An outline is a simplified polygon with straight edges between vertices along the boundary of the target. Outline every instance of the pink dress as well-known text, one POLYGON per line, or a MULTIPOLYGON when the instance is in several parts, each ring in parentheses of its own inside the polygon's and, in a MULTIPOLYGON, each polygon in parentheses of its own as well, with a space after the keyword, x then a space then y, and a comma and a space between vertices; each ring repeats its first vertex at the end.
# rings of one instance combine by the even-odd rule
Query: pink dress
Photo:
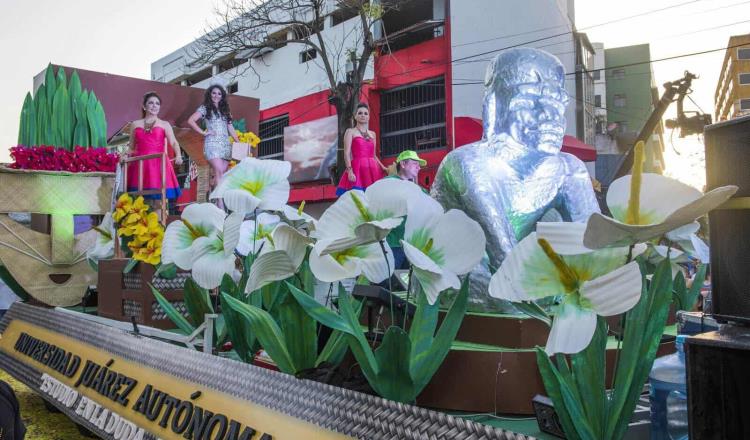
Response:
MULTIPOLYGON (((137 127, 134 132, 135 140, 135 150, 132 156, 140 156, 164 152, 165 144, 165 132, 162 127, 154 126, 150 132, 146 132, 142 127, 137 127)), ((156 189, 161 189, 161 159, 157 158, 141 161, 143 164, 143 190, 156 189)), ((166 195, 167 199, 174 199, 178 197, 181 192, 171 161, 166 162, 166 195)), ((128 166, 128 176, 127 181, 128 191, 138 191, 139 166, 137 162, 130 162, 128 166)), ((153 195, 145 195, 144 198, 157 199, 162 197, 158 194, 153 195)))
POLYGON ((339 182, 336 193, 339 196, 345 192, 352 189, 357 189, 364 190, 378 180, 384 177, 384 174, 378 163, 374 157, 375 147, 373 139, 366 140, 362 137, 358 136, 352 139, 351 152, 352 158, 351 165, 356 178, 355 183, 349 180, 348 171, 345 171, 339 182))

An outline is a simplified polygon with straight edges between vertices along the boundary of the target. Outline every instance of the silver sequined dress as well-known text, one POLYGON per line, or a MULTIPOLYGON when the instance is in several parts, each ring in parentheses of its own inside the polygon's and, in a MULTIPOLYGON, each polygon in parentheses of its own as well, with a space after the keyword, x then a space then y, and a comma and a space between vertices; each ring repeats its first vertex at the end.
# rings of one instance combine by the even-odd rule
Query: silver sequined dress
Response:
POLYGON ((207 111, 205 106, 201 105, 196 111, 201 114, 205 121, 207 130, 212 133, 204 138, 204 154, 207 160, 219 158, 220 159, 231 160, 231 145, 229 142, 228 121, 224 116, 218 117, 214 113, 210 117, 206 117, 207 111))

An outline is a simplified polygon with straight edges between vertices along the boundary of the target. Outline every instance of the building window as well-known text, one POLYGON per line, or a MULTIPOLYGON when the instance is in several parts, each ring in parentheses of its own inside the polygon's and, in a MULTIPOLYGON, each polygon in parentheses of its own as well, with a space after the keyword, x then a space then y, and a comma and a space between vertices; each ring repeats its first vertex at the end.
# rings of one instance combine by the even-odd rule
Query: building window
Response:
POLYGON ((748 48, 738 48, 737 53, 737 58, 740 60, 750 60, 750 49, 748 48))
POLYGON ((258 158, 283 158, 283 146, 284 148, 283 136, 284 128, 289 126, 289 116, 287 114, 281 116, 260 121, 259 126, 259 136, 262 140, 258 146, 258 158))
POLYGON ((594 70, 593 73, 593 79, 596 80, 600 80, 601 76, 601 71, 599 70, 594 70))
POLYGON ((440 77, 395 88, 381 93, 380 102, 381 155, 385 157, 398 155, 402 151, 409 149, 420 151, 445 147, 446 139, 445 78, 440 77))
POLYGON ((338 9, 331 14, 331 26, 336 26, 346 21, 359 15, 357 8, 350 6, 346 6, 342 3, 344 6, 338 9))
POLYGON ((229 84, 227 88, 227 93, 230 94, 234 94, 238 92, 238 83, 234 82, 236 83, 229 84))
POLYGON ((376 42, 383 53, 394 52, 430 40, 443 35, 444 19, 436 18, 433 0, 412 0, 407 2, 393 2, 398 4, 398 8, 389 8, 381 18, 383 37, 376 42))
POLYGON ((240 66, 248 61, 246 58, 239 58, 231 57, 217 64, 219 73, 224 72, 236 67, 240 66))
POLYGON ((601 95, 597 94, 594 98, 594 106, 597 108, 601 108, 601 95))
POLYGON ((186 85, 191 86, 207 79, 211 78, 212 74, 212 66, 203 69, 191 75, 185 79, 186 85))
POLYGON ((612 71, 612 78, 615 79, 624 79, 625 75, 625 69, 615 69, 613 70, 612 71))
POLYGON ((739 84, 742 85, 750 85, 750 73, 740 73, 739 76, 739 84))
POLYGON ((741 99, 740 102, 740 111, 743 111, 750 110, 750 99, 741 99))
POLYGON ((625 94, 615 94, 614 96, 613 103, 614 107, 622 108, 627 106, 627 98, 625 94))
POLYGON ((312 60, 316 58, 317 56, 317 51, 314 49, 310 49, 300 53, 300 63, 304 63, 312 60))

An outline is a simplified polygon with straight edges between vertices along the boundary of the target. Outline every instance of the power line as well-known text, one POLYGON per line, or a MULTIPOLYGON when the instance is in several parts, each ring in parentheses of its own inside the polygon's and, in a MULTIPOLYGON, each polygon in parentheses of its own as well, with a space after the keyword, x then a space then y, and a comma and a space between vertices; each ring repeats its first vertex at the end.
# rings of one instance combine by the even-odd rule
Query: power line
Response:
MULTIPOLYGON (((690 4, 699 2, 704 0, 693 0, 653 10, 647 11, 630 16, 620 18, 578 29, 578 31, 582 31, 602 26, 616 23, 651 14, 678 7, 682 7, 690 4)), ((452 47, 458 47, 475 44, 498 40, 511 38, 517 36, 526 35, 546 30, 555 29, 561 27, 567 27, 567 25, 559 25, 553 26, 539 28, 531 31, 527 31, 514 34, 507 34, 500 36, 487 39, 453 45, 452 47)), ((570 34, 575 31, 567 31, 564 33, 551 36, 544 38, 554 38, 558 36, 570 34)))

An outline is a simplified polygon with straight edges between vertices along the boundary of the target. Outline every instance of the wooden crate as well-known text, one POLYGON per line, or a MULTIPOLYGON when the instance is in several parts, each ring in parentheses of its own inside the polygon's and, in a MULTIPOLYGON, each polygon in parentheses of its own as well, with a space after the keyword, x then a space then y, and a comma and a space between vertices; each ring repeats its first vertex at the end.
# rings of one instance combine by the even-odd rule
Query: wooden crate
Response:
POLYGON ((165 313, 154 297, 148 284, 150 281, 168 301, 187 317, 187 312, 184 302, 182 286, 189 274, 179 272, 174 279, 168 280, 161 278, 154 279, 155 267, 148 264, 140 263, 127 274, 122 272, 128 261, 127 259, 113 259, 99 261, 98 284, 98 314, 104 317, 121 321, 130 322, 133 316, 138 324, 164 329, 176 328, 174 324, 167 318, 165 313))

